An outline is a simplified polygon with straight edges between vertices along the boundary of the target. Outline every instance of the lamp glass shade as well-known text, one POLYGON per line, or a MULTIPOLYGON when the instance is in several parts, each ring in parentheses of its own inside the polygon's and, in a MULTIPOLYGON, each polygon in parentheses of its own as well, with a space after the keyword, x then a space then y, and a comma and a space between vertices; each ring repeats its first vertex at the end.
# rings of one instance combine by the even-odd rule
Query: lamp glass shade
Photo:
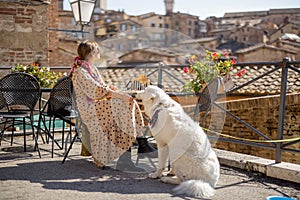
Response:
POLYGON ((74 17, 76 22, 83 25, 89 24, 92 16, 95 5, 96 0, 69 0, 73 13, 74 17))

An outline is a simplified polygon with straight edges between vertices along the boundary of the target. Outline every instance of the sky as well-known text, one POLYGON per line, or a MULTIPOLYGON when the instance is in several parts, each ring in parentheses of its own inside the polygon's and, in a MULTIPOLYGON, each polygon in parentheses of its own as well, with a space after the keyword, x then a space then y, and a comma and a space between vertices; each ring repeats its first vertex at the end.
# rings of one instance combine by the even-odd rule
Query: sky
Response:
MULTIPOLYGON (((198 16, 202 20, 210 16, 222 17, 226 12, 234 12, 257 11, 265 11, 270 9, 287 8, 300 8, 300 0, 226 0, 228 1, 220 0, 210 0, 206 1, 200 0, 174 0, 174 12, 186 13, 198 16)), ((137 15, 144 14, 150 12, 154 12, 157 14, 165 14, 164 0, 107 0, 107 10, 124 10, 126 14, 133 15, 137 15)))

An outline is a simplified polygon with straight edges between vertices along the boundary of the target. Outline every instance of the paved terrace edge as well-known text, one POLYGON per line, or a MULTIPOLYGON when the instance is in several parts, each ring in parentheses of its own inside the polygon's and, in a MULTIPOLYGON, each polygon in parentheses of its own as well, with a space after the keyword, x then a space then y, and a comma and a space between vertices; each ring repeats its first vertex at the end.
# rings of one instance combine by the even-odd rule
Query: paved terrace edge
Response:
POLYGON ((280 179, 297 183, 300 183, 300 165, 291 163, 283 162, 279 163, 275 163, 275 160, 272 160, 254 156, 228 151, 218 149, 214 149, 219 159, 220 164, 237 168, 249 171, 259 172, 269 177, 280 179))

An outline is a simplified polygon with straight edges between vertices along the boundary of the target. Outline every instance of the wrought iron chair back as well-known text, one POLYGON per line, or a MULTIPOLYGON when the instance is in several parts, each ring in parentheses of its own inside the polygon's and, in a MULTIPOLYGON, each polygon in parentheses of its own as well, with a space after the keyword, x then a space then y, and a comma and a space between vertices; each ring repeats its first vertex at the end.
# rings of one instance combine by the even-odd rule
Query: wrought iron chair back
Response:
POLYGON ((36 147, 38 151, 40 158, 40 152, 38 147, 37 138, 34 131, 34 127, 33 114, 35 110, 35 107, 40 98, 40 86, 38 80, 33 76, 29 74, 22 72, 17 72, 6 75, 0 81, 0 108, 2 112, 0 112, 0 116, 4 121, 0 122, 4 124, 4 127, 1 131, 1 135, 0 142, 4 133, 7 128, 12 127, 11 146, 13 142, 14 130, 15 122, 21 123, 23 124, 24 142, 24 151, 26 151, 26 131, 25 124, 31 125, 36 147), (29 118, 29 123, 24 120, 29 118), (11 125, 7 126, 8 122, 11 125), (22 118, 22 120, 18 119, 22 118))
POLYGON ((71 122, 69 118, 66 117, 70 116, 73 108, 72 99, 72 89, 73 91, 72 81, 70 77, 66 76, 58 80, 58 81, 53 88, 50 94, 50 99, 49 97, 48 103, 49 103, 47 111, 48 115, 52 115, 66 121, 71 124, 74 125, 72 121, 71 122))
POLYGON ((54 146, 54 142, 60 149, 64 149, 64 139, 65 141, 64 135, 65 123, 70 124, 69 131, 69 135, 71 139, 72 127, 75 127, 75 131, 77 132, 77 128, 79 116, 74 103, 73 96, 73 87, 71 77, 66 76, 59 79, 58 81, 51 90, 49 99, 40 113, 41 115, 40 120, 43 121, 45 127, 46 122, 44 116, 49 117, 49 129, 45 128, 47 134, 52 140, 52 156, 53 158, 54 146), (61 146, 54 137, 55 129, 55 119, 58 118, 63 121, 62 131, 62 135, 61 139, 62 141, 61 146), (52 121, 52 134, 50 133, 51 119, 52 121))
POLYGON ((37 103, 40 97, 40 88, 39 83, 35 77, 29 74, 20 72, 16 72, 18 73, 13 73, 9 74, 1 79, 0 84, 1 97, 0 98, 0 109, 4 108, 5 107, 10 110, 11 110, 11 106, 17 105, 27 107, 29 110, 33 110, 37 103))

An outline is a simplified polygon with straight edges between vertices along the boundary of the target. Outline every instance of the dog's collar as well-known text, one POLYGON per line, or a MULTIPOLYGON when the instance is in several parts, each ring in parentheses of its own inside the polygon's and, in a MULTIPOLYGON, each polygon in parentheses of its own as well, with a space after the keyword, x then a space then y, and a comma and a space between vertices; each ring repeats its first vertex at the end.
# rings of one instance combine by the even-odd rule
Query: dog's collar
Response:
POLYGON ((156 125, 158 118, 158 116, 159 112, 163 109, 158 109, 162 104, 163 103, 159 103, 154 109, 154 113, 151 118, 149 123, 150 123, 151 128, 152 128, 156 125))
POLYGON ((156 106, 153 110, 154 110, 154 112, 160 107, 164 104, 160 103, 157 105, 156 106))
POLYGON ((158 116, 159 112, 163 109, 156 109, 150 120, 150 122, 149 122, 152 129, 156 124, 158 119, 158 116))

